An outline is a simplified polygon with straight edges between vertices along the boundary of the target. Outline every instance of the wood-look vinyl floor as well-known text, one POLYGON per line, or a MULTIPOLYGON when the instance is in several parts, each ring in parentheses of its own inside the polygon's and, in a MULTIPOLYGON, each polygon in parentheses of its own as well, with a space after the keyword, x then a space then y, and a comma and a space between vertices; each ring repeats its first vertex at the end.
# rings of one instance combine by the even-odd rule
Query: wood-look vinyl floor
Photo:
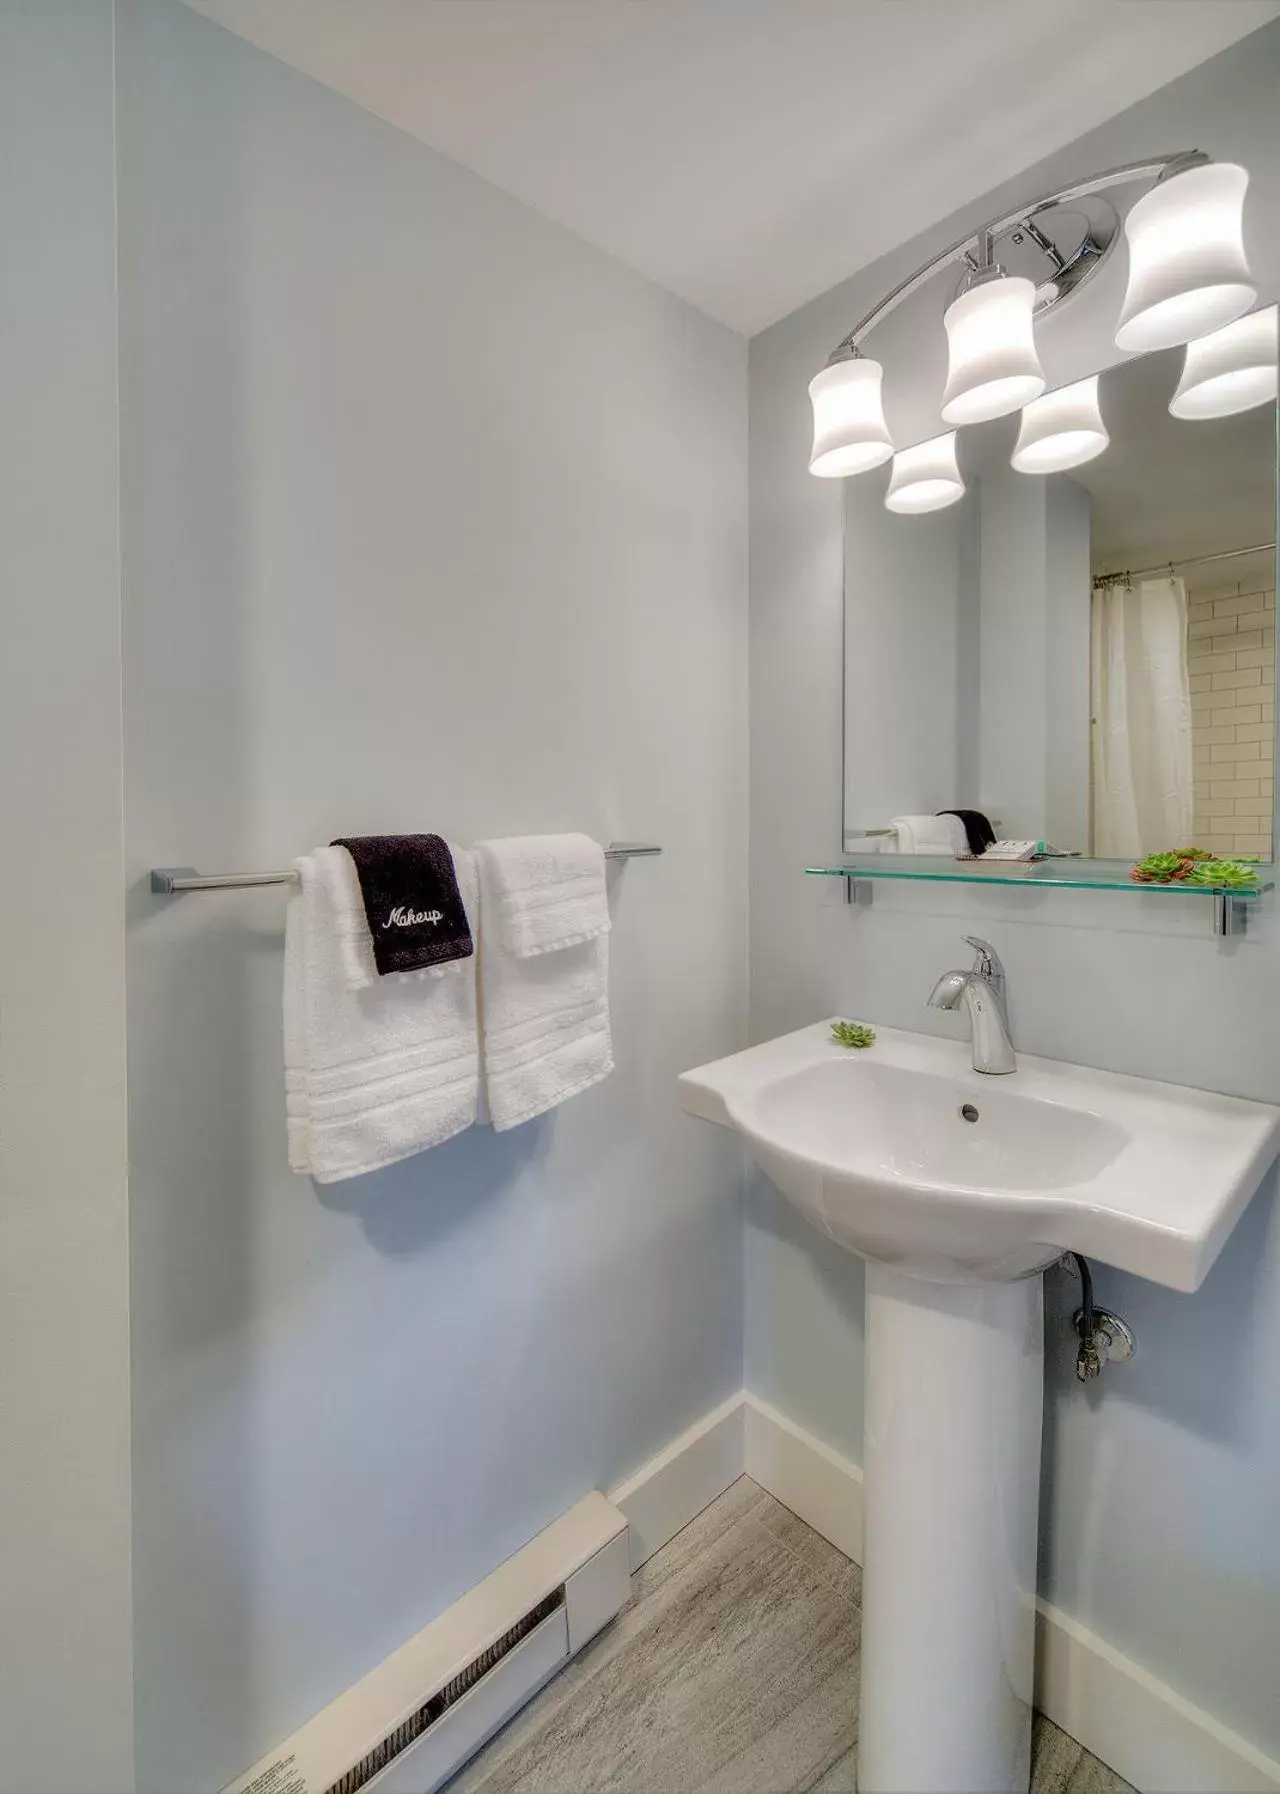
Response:
MULTIPOLYGON (((859 1568, 745 1476, 639 1569, 625 1610, 452 1780, 448 1794, 854 1794, 861 1574, 859 1568)), ((1032 1794, 1133 1794, 1128 1785, 1040 1715, 1036 1720, 1032 1794)))

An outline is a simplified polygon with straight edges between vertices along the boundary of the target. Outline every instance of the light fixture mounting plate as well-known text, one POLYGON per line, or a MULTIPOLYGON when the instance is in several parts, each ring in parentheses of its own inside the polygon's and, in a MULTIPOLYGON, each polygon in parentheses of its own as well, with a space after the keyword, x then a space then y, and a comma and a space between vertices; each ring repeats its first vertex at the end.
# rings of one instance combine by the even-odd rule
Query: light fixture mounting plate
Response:
POLYGON ((994 257, 1009 275, 1028 277, 1036 288, 1035 316, 1042 316, 1079 291, 1105 263, 1120 237, 1120 216, 1106 196, 1096 193, 1061 201, 1054 201, 1033 209, 1001 230, 993 239, 994 257))

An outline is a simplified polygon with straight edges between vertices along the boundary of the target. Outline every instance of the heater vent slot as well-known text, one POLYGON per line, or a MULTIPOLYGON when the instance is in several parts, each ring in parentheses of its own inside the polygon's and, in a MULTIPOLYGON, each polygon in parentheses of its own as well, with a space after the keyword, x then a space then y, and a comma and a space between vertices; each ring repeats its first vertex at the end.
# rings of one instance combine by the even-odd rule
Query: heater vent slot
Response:
POLYGON ((566 1589, 563 1584, 541 1601, 414 1712, 391 1731, 383 1741, 329 1786, 325 1794, 356 1794, 392 1762, 420 1739, 453 1705, 473 1688, 539 1625, 566 1602, 566 1589))

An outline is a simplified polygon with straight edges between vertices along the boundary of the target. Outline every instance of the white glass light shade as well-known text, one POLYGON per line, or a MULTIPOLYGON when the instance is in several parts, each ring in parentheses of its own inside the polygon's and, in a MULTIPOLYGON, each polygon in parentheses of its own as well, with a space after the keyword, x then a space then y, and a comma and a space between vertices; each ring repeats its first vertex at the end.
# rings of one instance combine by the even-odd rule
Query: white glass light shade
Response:
POLYGON ((1194 420, 1228 416, 1277 399, 1277 306, 1272 306, 1249 315, 1187 345, 1182 376, 1169 409, 1175 417, 1194 420))
POLYGON ((885 499, 887 509, 904 514, 918 514, 943 508, 959 500, 965 489, 958 468, 956 456, 956 433, 954 431, 894 454, 890 484, 885 499))
POLYGON ((1128 287, 1115 337, 1116 346, 1128 352, 1148 352, 1181 344, 1233 322, 1252 306, 1257 296, 1243 248, 1243 208, 1249 172, 1237 164, 1208 164, 1191 168, 1156 185, 1132 206, 1124 225, 1129 248, 1128 287))
POLYGON ((821 477, 839 478, 865 471, 884 463, 893 454, 893 445, 884 416, 881 393, 882 365, 874 360, 857 357, 829 365, 810 382, 809 390, 814 409, 814 440, 809 472, 821 477))
POLYGON ((1043 475, 1081 465, 1102 453, 1110 440, 1099 410, 1098 393, 1099 376, 1094 376, 1036 398, 1023 410, 1017 442, 1011 459, 1013 467, 1022 473, 1043 475))
POLYGON ((1044 391, 1045 379, 1036 350, 1033 331, 1034 283, 1021 277, 1004 277, 984 282, 955 298, 943 316, 949 342, 949 371, 941 412, 944 422, 955 425, 974 423, 1005 415, 1028 403, 1044 391))

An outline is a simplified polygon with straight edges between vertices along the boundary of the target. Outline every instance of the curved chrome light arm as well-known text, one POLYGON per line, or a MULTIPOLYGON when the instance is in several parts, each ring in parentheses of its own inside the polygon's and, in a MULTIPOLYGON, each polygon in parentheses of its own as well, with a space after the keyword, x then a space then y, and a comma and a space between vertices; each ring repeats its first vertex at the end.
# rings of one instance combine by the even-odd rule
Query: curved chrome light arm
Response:
POLYGON ((1211 159, 1202 151, 1191 150, 1123 165, 1053 191, 973 229, 930 260, 883 297, 840 342, 828 358, 828 366, 861 355, 860 340, 942 269, 965 261, 978 268, 986 258, 982 249, 984 243, 1049 207, 1081 199, 1127 182, 1147 178, 1159 180, 1211 159), (980 258, 975 262, 971 252, 978 248, 980 258))

